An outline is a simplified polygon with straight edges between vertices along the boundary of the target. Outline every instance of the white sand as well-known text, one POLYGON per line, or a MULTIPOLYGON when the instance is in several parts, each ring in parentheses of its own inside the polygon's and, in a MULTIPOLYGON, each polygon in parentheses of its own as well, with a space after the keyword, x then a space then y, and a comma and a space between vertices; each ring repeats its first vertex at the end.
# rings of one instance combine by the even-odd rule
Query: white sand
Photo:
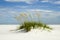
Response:
POLYGON ((0 40, 60 40, 60 25, 48 25, 54 28, 51 32, 44 31, 40 32, 42 31, 37 29, 31 30, 31 31, 27 33, 21 32, 12 32, 9 30, 16 29, 17 26, 20 26, 18 25, 0 25, 0 40))

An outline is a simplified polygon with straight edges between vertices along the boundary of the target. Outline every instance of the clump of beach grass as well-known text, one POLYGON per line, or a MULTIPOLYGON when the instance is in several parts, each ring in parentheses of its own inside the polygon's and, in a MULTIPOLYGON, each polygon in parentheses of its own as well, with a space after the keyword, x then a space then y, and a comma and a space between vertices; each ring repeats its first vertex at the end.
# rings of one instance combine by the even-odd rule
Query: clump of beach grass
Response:
POLYGON ((21 23, 21 26, 19 26, 16 30, 20 30, 22 29, 25 30, 27 32, 31 31, 31 29, 36 29, 36 28, 43 29, 43 30, 46 30, 47 29, 49 31, 53 29, 45 24, 40 22, 40 13, 37 13, 35 14, 35 17, 37 17, 38 18, 38 21, 35 21, 33 20, 33 16, 31 14, 28 13, 26 14, 26 13, 20 13, 20 15, 16 17, 15 17, 20 23, 23 18, 24 21, 23 21, 23 23, 21 23), (29 17, 31 18, 31 21, 28 20, 29 17), (29 14, 29 15, 28 14, 29 14))
POLYGON ((24 22, 17 30, 23 29, 27 32, 31 31, 31 29, 36 29, 37 28, 45 30, 47 29, 49 31, 53 29, 45 24, 38 22, 24 22))

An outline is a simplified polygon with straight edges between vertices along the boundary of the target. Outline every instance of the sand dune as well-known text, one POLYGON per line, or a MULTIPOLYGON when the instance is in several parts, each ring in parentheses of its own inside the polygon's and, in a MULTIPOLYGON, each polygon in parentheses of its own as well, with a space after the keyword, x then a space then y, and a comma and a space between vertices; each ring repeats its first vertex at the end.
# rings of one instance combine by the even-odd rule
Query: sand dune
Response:
POLYGON ((23 32, 19 31, 21 32, 13 31, 9 31, 15 29, 16 29, 17 26, 20 26, 18 25, 0 25, 0 40, 60 40, 60 25, 48 25, 50 26, 54 29, 50 32, 44 31, 38 29, 34 29, 33 31, 33 29, 29 32, 27 33, 23 32))

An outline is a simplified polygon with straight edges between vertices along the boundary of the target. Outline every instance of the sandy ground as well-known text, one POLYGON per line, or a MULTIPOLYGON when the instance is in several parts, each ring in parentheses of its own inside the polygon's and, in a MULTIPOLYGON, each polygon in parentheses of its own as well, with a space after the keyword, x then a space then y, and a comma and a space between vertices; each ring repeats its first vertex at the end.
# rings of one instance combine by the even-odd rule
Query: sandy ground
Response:
POLYGON ((50 32, 40 30, 36 29, 32 30, 29 32, 28 33, 22 32, 11 31, 9 30, 16 29, 17 26, 20 26, 18 25, 0 25, 0 40, 60 40, 60 25, 48 25, 50 26, 54 29, 50 32))

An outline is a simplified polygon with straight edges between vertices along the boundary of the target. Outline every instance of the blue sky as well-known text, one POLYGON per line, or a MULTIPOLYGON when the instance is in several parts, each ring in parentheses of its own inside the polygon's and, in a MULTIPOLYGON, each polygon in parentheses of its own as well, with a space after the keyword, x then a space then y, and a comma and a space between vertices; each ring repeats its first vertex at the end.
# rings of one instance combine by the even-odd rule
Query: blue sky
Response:
POLYGON ((25 12, 28 11, 32 13, 33 16, 33 12, 38 11, 42 13, 39 13, 43 16, 41 18, 44 23, 53 24, 60 24, 60 0, 0 0, 0 24, 13 24, 17 23, 16 19, 13 17, 15 16, 21 12, 25 12))

